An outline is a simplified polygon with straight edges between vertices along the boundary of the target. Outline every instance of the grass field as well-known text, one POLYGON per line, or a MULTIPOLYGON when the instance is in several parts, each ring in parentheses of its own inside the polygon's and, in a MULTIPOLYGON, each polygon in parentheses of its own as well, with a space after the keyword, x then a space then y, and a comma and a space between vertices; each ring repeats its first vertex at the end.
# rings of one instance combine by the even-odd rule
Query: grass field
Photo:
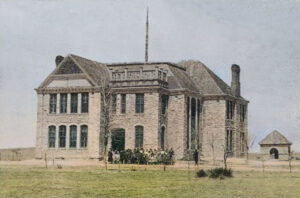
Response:
POLYGON ((222 180, 218 179, 200 178, 195 178, 195 169, 185 170, 181 170, 169 168, 165 172, 161 169, 149 169, 145 170, 144 167, 137 167, 135 171, 131 171, 130 167, 122 167, 119 172, 118 166, 113 166, 106 170, 102 167, 72 167, 60 169, 38 167, 6 166, 0 166, 0 198, 32 198, 36 197, 41 198, 52 198, 56 197, 71 198, 106 197, 104 198, 129 197, 167 197, 190 198, 194 197, 207 198, 242 198, 300 198, 300 172, 295 173, 281 172, 264 172, 252 171, 234 172, 234 177, 222 180))

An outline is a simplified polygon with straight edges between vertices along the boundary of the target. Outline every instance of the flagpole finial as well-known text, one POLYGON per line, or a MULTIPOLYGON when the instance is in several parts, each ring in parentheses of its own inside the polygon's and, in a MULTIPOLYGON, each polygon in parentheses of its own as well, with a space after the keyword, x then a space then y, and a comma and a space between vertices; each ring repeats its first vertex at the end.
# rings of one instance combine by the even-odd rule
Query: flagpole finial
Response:
POLYGON ((148 60, 148 45, 149 31, 149 26, 148 17, 149 9, 147 6, 147 11, 146 26, 146 34, 145 49, 145 61, 147 64, 148 60))

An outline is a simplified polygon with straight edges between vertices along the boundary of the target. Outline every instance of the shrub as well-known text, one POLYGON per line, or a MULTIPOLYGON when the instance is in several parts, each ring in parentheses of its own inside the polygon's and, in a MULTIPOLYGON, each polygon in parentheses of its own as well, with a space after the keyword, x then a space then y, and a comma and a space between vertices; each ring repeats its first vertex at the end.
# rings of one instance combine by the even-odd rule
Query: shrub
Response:
POLYGON ((198 177, 206 177, 207 175, 207 173, 202 169, 198 171, 197 170, 196 175, 198 177))
POLYGON ((57 164, 57 168, 60 169, 62 169, 63 168, 61 164, 57 164))
POLYGON ((174 164, 174 153, 173 149, 171 149, 164 151, 160 151, 149 149, 151 150, 146 150, 137 148, 132 150, 131 149, 127 149, 119 152, 115 152, 113 153, 112 162, 116 163, 131 164, 141 164, 156 163, 168 165, 169 164, 174 164))
POLYGON ((209 177, 211 178, 215 178, 224 177, 222 176, 227 177, 232 177, 232 169, 220 168, 215 168, 210 170, 209 171, 209 177))

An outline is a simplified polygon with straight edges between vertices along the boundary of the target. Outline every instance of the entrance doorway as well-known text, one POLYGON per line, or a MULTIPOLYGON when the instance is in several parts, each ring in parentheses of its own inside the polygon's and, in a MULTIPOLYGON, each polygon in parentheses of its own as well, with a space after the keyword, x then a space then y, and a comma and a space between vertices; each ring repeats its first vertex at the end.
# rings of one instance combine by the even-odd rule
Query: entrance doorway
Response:
POLYGON ((111 140, 111 149, 114 151, 120 151, 125 150, 125 129, 115 129, 112 131, 111 140))
POLYGON ((273 159, 279 159, 279 153, 277 149, 276 148, 272 148, 270 151, 270 154, 273 159))

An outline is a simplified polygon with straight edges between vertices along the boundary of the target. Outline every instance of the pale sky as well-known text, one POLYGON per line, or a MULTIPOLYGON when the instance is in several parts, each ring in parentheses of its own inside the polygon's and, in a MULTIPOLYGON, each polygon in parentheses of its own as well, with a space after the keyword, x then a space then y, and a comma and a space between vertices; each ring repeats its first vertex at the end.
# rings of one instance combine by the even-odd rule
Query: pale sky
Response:
MULTIPOLYGON (((241 65, 241 91, 243 96, 250 101, 249 108, 249 132, 257 137, 257 142, 276 128, 293 142, 292 150, 300 151, 300 16, 300 0, 294 0, 176 0, 109 0, 105 1, 95 0, 0 0, 0 148, 23 147, 30 147, 35 146, 37 98, 34 90, 47 76, 55 67, 55 57, 59 54, 64 56, 71 53, 104 63, 139 61, 144 61, 145 23, 147 5, 149 8, 150 32, 149 43, 149 61, 161 61, 178 62, 185 59, 192 59, 199 60, 205 64, 227 83, 231 81, 231 64, 235 63, 241 65)), ((253 150, 259 149, 257 145, 253 150)))

